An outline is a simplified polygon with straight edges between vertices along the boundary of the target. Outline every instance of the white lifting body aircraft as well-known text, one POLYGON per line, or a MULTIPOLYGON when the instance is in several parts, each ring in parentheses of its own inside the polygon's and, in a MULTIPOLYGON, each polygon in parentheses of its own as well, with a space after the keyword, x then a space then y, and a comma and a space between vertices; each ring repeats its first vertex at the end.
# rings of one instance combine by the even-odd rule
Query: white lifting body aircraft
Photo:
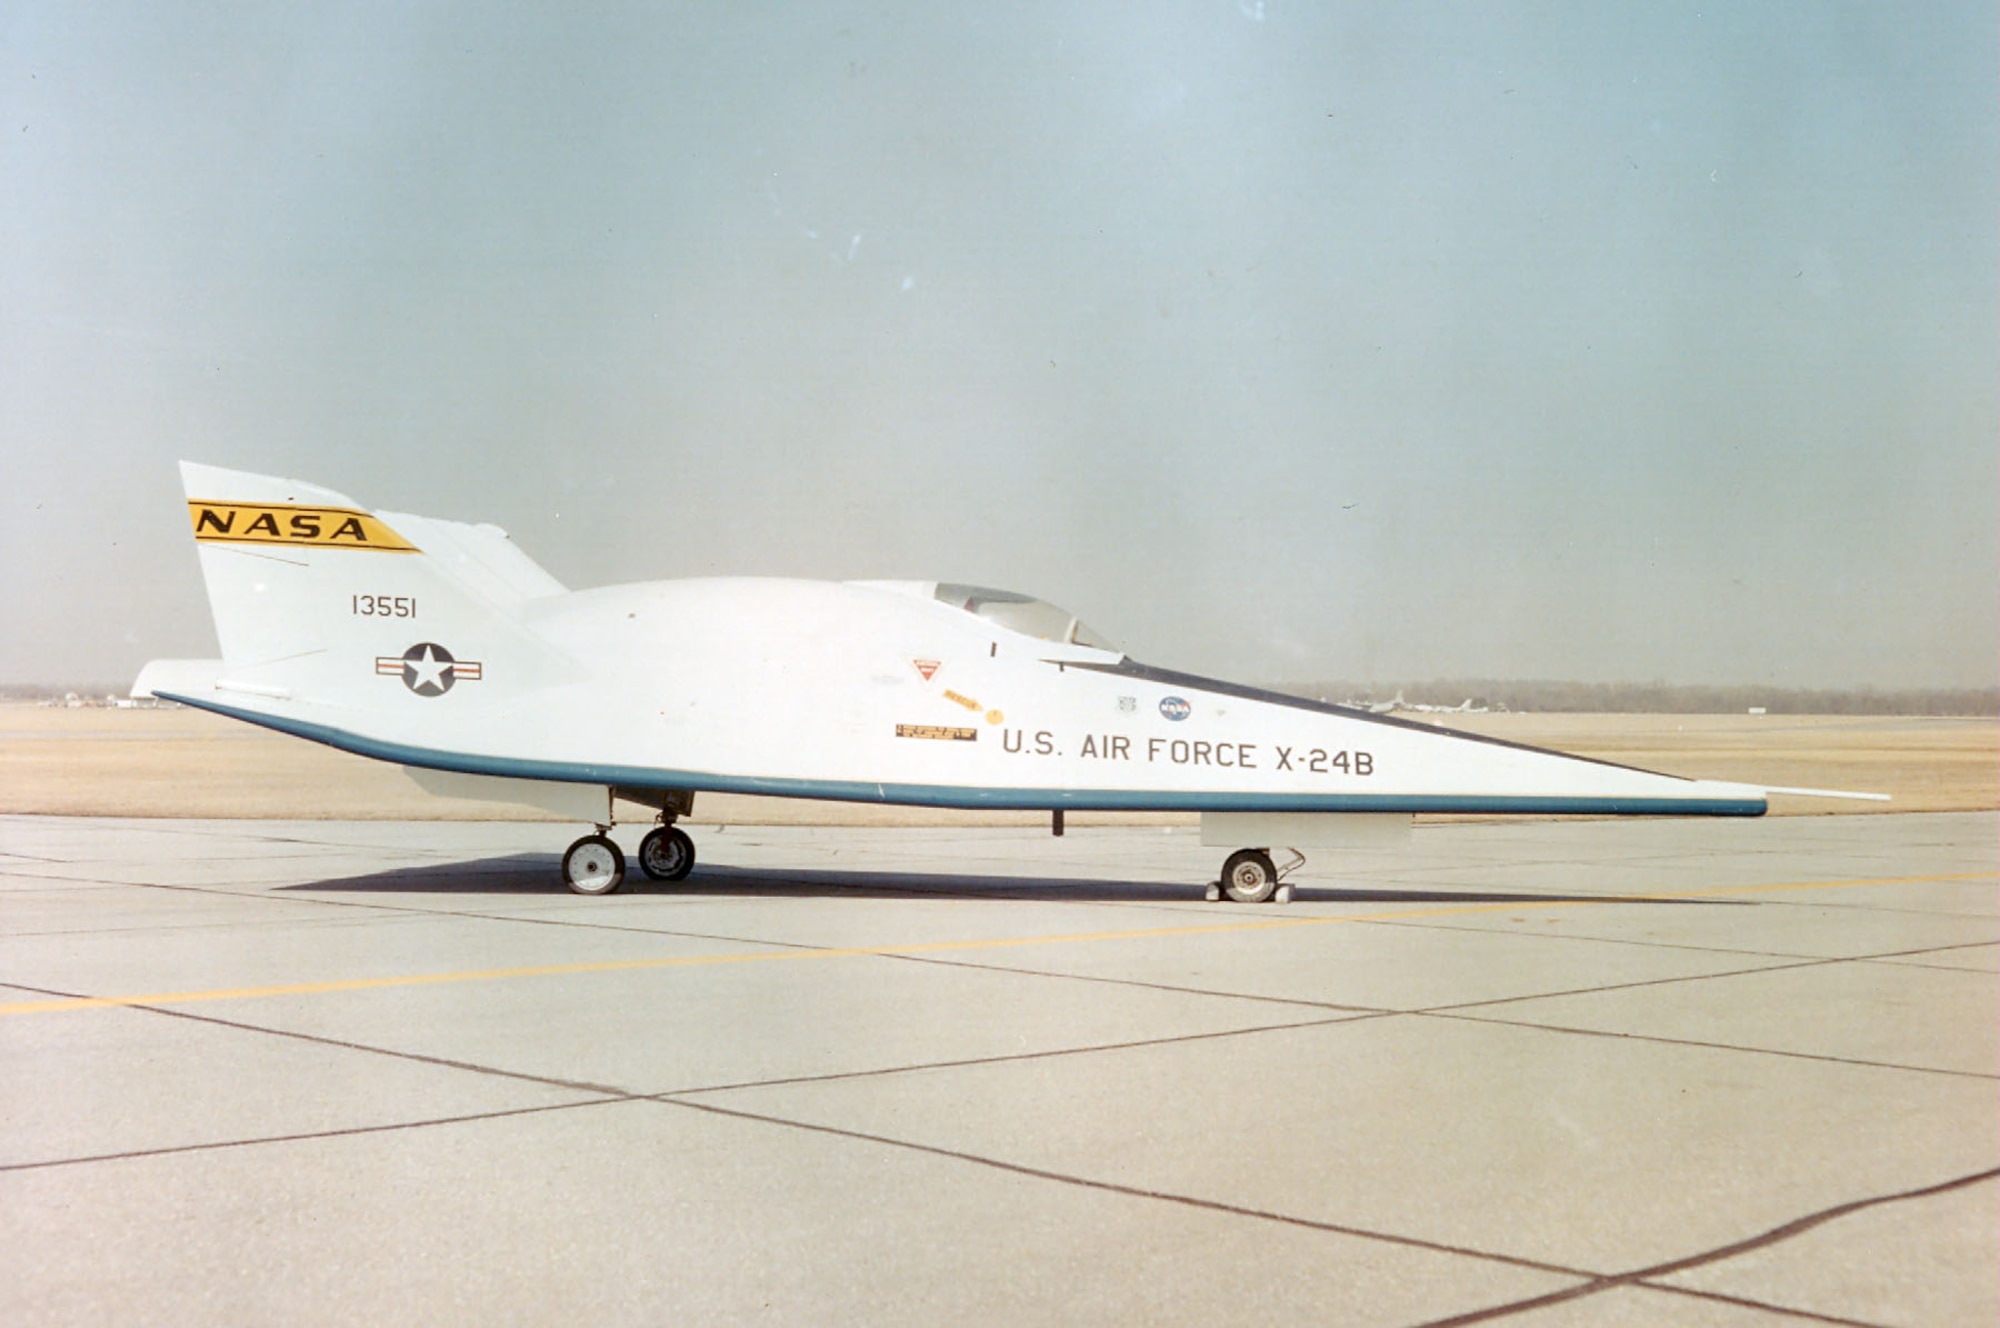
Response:
POLYGON ((1057 607, 1022 595, 957 584, 722 578, 662 581, 569 592, 494 527, 362 509, 345 496, 307 483, 182 463, 188 509, 223 659, 156 661, 143 670, 132 692, 156 696, 404 766, 433 793, 535 805, 595 826, 563 855, 562 878, 578 894, 609 894, 624 881, 624 854, 608 835, 619 798, 653 808, 659 823, 639 845, 639 866, 654 880, 684 879, 696 856, 678 821, 704 791, 954 808, 1046 810, 1109 810, 1200 812, 1203 843, 1233 849, 1210 893, 1246 903, 1289 897, 1270 850, 1330 847, 1405 833, 1413 812, 1761 816, 1770 789, 1659 774, 1137 664, 1057 607))

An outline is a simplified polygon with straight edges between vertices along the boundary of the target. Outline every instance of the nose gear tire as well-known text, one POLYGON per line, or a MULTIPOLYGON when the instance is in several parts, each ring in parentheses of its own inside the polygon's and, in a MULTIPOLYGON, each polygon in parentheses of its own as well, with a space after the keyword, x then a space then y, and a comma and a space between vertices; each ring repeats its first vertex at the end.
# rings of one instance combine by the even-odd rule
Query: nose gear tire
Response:
POLYGON ((1232 854, 1225 862, 1220 883, 1223 891, 1231 901, 1241 903, 1261 903, 1271 899, 1278 887, 1278 874, 1272 859, 1262 849, 1245 849, 1232 854))

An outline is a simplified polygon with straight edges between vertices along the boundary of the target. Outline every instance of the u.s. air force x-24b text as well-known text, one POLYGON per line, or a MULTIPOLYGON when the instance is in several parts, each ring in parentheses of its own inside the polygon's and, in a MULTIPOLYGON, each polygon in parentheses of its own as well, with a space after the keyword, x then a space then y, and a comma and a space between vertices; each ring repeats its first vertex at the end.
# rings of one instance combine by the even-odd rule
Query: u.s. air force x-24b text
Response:
MULTIPOLYGON (((1375 757, 1369 752, 1248 743, 1150 737, 1138 740, 1125 735, 1085 734, 1078 752, 1079 758, 1181 765, 1371 776, 1375 773, 1375 757)), ((1006 752, 1035 756, 1061 756, 1063 752, 1053 733, 1009 728, 1002 731, 1002 745, 1006 752)))

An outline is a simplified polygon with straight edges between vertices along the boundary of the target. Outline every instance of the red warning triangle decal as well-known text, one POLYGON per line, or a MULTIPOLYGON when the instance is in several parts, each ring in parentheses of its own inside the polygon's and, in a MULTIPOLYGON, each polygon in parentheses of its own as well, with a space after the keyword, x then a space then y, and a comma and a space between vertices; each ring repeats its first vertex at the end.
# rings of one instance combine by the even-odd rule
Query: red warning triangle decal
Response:
POLYGON ((940 667, 940 661, 925 659, 915 659, 912 663, 921 676, 926 682, 930 681, 940 667))

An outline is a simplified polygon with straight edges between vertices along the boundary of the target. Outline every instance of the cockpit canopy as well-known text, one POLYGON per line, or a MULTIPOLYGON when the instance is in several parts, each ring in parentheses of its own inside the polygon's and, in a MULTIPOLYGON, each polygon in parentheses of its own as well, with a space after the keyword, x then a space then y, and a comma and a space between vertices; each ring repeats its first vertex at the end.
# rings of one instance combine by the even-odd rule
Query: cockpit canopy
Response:
POLYGON ((1012 631, 1042 640, 1116 652, 1118 648, 1085 625, 1072 613, 1048 602, 1010 591, 953 583, 937 583, 934 593, 937 600, 971 613, 1012 631))

